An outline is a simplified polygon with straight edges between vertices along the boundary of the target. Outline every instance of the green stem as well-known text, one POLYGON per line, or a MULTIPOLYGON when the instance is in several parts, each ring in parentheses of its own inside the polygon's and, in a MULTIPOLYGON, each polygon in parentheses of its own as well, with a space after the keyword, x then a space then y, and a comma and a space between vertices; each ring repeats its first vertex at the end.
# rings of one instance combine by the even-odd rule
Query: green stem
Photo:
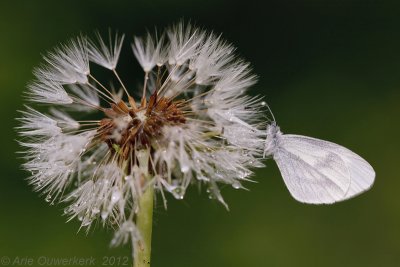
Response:
POLYGON ((154 188, 151 184, 146 190, 141 197, 139 201, 139 210, 136 216, 136 225, 141 235, 141 240, 135 242, 134 247, 134 267, 150 267, 151 249, 152 225, 153 210, 154 188))

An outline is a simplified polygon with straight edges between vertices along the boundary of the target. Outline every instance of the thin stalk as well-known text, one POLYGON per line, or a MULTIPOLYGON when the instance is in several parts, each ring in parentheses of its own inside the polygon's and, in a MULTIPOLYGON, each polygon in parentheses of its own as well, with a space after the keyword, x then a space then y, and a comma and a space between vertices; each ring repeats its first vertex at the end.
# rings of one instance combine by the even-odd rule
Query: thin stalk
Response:
POLYGON ((130 95, 127 89, 122 81, 119 76, 115 69, 113 69, 113 72, 116 77, 123 88, 123 89, 129 98, 130 95))
POLYGON ((136 225, 141 235, 141 239, 135 242, 134 253, 134 267, 150 267, 151 251, 152 226, 153 208, 154 190, 154 186, 150 185, 146 190, 141 197, 139 201, 140 209, 136 216, 136 225))
POLYGON ((150 267, 151 250, 152 227, 154 196, 154 185, 150 182, 152 177, 148 174, 149 154, 149 150, 145 151, 140 151, 138 154, 138 160, 142 170, 147 184, 146 188, 139 200, 139 210, 136 214, 136 226, 141 236, 141 238, 133 244, 134 254, 134 267, 150 267))
POLYGON ((145 73, 144 84, 142 94, 142 98, 146 98, 146 90, 148 79, 149 79, 148 76, 149 73, 147 72, 145 73))

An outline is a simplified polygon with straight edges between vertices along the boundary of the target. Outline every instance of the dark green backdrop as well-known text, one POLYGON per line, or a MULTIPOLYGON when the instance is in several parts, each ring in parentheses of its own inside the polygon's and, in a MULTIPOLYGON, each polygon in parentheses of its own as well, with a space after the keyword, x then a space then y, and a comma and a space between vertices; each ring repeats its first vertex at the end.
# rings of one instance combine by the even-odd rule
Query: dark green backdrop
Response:
MULTIPOLYGON (((143 34, 146 28, 162 27, 183 18, 219 32, 236 45, 240 54, 252 63, 260 79, 252 93, 264 94, 284 132, 302 134, 333 141, 352 149, 367 159, 375 168, 377 175, 376 182, 372 190, 352 200, 330 206, 311 206, 298 203, 291 198, 273 161, 267 161, 268 167, 256 173, 257 183, 246 185, 251 191, 239 191, 224 187, 223 193, 231 208, 230 212, 193 189, 182 202, 170 198, 168 211, 164 210, 159 201, 155 212, 153 267, 254 266, 388 266, 400 266, 400 181, 399 177, 400 53, 400 8, 393 3, 382 1, 313 1, 309 0, 261 2, 246 0, 237 3, 229 0, 197 1, 180 0, 136 1, 30 1, 0 1, 0 114, 1 118, 0 181, 0 256, 14 257, 95 257, 100 267, 103 256, 129 256, 129 248, 109 249, 110 231, 98 229, 86 236, 84 232, 77 233, 78 222, 65 223, 61 206, 50 206, 26 185, 26 172, 20 171, 15 132, 17 110, 22 108, 21 94, 26 84, 32 78, 31 69, 41 61, 41 53, 81 32, 90 33, 95 29, 104 30, 110 27, 127 33, 129 40, 133 34, 143 34)), ((131 82, 141 81, 142 74, 138 67, 123 71, 123 76, 131 82)), ((126 44, 123 64, 129 64, 133 59, 126 44)))

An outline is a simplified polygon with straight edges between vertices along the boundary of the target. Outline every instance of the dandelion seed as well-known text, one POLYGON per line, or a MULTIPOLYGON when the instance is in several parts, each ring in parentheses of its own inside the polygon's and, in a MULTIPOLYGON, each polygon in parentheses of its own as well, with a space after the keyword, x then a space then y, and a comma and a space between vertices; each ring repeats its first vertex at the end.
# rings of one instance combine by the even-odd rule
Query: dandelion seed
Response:
POLYGON ((95 63, 108 69, 113 70, 116 68, 119 58, 125 35, 119 35, 116 32, 114 38, 111 29, 109 33, 108 43, 103 40, 99 32, 96 33, 97 41, 98 42, 89 40, 88 46, 89 46, 88 53, 89 51, 89 57, 91 61, 95 63))

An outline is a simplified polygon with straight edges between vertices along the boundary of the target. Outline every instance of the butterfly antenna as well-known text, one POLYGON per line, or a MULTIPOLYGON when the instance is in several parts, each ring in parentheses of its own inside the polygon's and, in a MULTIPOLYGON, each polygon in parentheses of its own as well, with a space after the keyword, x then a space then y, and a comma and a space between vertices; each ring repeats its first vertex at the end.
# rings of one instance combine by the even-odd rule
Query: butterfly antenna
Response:
POLYGON ((266 107, 268 108, 269 112, 272 116, 274 122, 276 122, 274 115, 269 105, 266 103, 266 107))

